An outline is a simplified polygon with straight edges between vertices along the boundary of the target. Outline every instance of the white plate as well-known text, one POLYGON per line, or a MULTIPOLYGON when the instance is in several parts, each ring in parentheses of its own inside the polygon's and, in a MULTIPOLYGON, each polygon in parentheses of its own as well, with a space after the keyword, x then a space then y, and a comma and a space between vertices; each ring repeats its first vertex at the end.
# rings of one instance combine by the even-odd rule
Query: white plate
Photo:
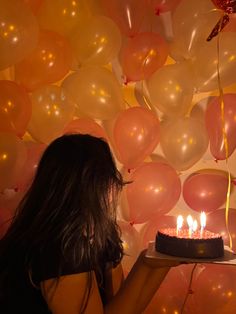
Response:
POLYGON ((146 257, 150 258, 159 259, 164 259, 182 261, 182 262, 186 261, 188 263, 208 263, 219 264, 232 265, 236 265, 236 253, 232 252, 229 247, 225 246, 224 247, 224 256, 219 258, 213 259, 196 259, 181 257, 172 256, 160 253, 155 250, 155 242, 153 241, 149 243, 148 248, 146 253, 146 257))

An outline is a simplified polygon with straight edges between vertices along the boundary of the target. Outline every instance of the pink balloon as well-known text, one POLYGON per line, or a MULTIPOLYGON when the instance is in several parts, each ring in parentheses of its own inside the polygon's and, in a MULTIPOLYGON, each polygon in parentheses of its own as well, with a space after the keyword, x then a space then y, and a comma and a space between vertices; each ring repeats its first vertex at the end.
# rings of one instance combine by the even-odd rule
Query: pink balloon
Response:
POLYGON ((124 74, 126 78, 126 82, 133 81, 138 81, 143 80, 147 78, 152 74, 159 68, 164 65, 168 55, 168 46, 166 42, 159 34, 150 32, 146 32, 138 34, 133 38, 129 39, 123 47, 121 51, 121 63, 124 74))
MULTIPOLYGON (((230 245, 228 232, 227 229, 226 225, 225 208, 220 208, 222 209, 218 209, 213 212, 209 213, 207 216, 207 229, 210 231, 221 234, 223 238, 224 242, 224 244, 228 246, 230 245)), ((229 214, 228 221, 229 225, 228 226, 229 230, 232 240, 232 247, 233 251, 236 251, 236 223, 235 225, 236 217, 236 209, 232 208, 229 208, 229 214)))
POLYGON ((166 164, 158 162, 150 162, 143 164, 132 173, 131 174, 130 179, 132 183, 128 184, 127 189, 127 198, 130 210, 130 219, 135 223, 142 223, 146 221, 151 217, 155 215, 162 215, 168 213, 174 206, 177 202, 179 198, 181 190, 181 185, 180 180, 175 170, 170 166, 166 164))
POLYGON ((206 264, 204 269, 199 275, 197 279, 193 281, 193 298, 195 299, 196 309, 195 307, 196 313, 202 314, 217 313, 218 309, 222 310, 218 313, 235 313, 236 303, 236 283, 233 279, 236 275, 236 268, 233 266, 218 265, 210 264, 206 264), (234 310, 234 312, 224 312, 223 307, 227 306, 234 310))
POLYGON ((122 33, 126 35, 131 37, 137 34, 140 28, 144 17, 147 11, 147 7, 146 0, 102 0, 102 3, 105 10, 110 18, 117 23, 122 33))
MULTIPOLYGON (((210 102, 208 108, 207 106, 206 114, 205 118, 207 131, 209 135, 210 145, 210 149, 213 156, 217 159, 222 160, 226 159, 226 154, 223 131, 222 119, 221 106, 221 100, 217 97, 210 102)), ((226 94, 223 96, 224 102, 224 122, 225 132, 228 144, 228 157, 233 153, 236 147, 236 118, 235 120, 236 112, 236 94, 226 94)))
POLYGON ((156 14, 158 15, 165 12, 172 11, 177 7, 181 0, 149 0, 151 5, 153 8, 156 14))
POLYGON ((63 133, 72 133, 89 134, 93 136, 106 139, 106 134, 103 128, 97 123, 92 119, 88 118, 77 118, 79 119, 72 120, 65 128, 63 133))
POLYGON ((144 228, 142 232, 143 236, 142 240, 143 248, 147 248, 149 242, 151 241, 155 241, 156 235, 158 230, 165 228, 174 228, 176 225, 176 217, 172 216, 164 215, 160 215, 162 216, 152 217, 153 218, 149 221, 148 221, 144 228))
POLYGON ((32 182, 34 176, 40 159, 43 153, 47 146, 45 144, 32 142, 25 142, 25 143, 27 150, 27 158, 25 163, 21 171, 21 172, 16 181, 15 186, 19 189, 24 191, 25 190, 29 187, 32 182))
POLYGON ((114 142, 119 154, 120 160, 127 168, 134 168, 141 164, 142 161, 154 150, 157 145, 159 141, 159 121, 157 117, 154 113, 147 109, 139 107, 132 107, 120 113, 115 123, 114 128, 114 142))
POLYGON ((195 173, 189 176, 185 181, 183 187, 183 197, 188 206, 193 209, 199 212, 203 211, 208 212, 213 211, 223 205, 226 200, 228 184, 227 176, 219 172, 214 173, 208 172, 210 173, 195 173))

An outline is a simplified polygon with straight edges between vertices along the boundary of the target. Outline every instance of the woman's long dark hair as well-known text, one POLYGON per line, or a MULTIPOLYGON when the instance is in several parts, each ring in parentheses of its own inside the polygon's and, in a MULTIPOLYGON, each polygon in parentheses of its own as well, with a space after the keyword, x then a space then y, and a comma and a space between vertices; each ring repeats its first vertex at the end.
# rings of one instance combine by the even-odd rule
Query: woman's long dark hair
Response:
MULTIPOLYGON (((118 264, 124 254, 118 226, 116 222, 116 198, 123 185, 122 177, 116 167, 108 145, 104 140, 88 135, 72 134, 62 136, 51 143, 44 153, 39 164, 34 180, 29 190, 20 204, 9 230, 0 242, 0 281, 3 273, 10 273, 14 263, 9 262, 9 258, 15 256, 16 260, 21 260, 27 270, 33 271, 34 260, 39 254, 43 255, 47 247, 54 244, 60 246, 61 257, 66 256, 68 250, 73 250, 75 261, 86 260, 93 266, 99 264, 99 256, 104 252, 111 255, 111 260, 115 258, 118 264)), ((58 278, 60 275, 60 264, 57 270, 58 278)))

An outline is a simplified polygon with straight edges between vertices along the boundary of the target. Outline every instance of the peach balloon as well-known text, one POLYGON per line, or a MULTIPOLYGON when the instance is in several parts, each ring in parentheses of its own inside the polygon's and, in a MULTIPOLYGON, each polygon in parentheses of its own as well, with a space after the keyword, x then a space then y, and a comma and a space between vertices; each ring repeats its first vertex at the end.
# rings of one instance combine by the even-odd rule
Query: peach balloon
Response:
POLYGON ((146 0, 138 0, 140 1, 132 0, 102 0, 102 3, 107 13, 112 20, 116 22, 120 29, 123 34, 127 36, 132 37, 138 33, 142 23, 144 17, 147 11, 147 5, 146 0))
POLYGON ((236 68, 236 36, 235 32, 221 32, 220 35, 220 42, 219 57, 218 59, 217 40, 212 40, 205 46, 197 52, 193 61, 193 68, 195 72, 196 77, 196 81, 195 85, 198 92, 206 92, 218 89, 219 85, 217 71, 217 65, 219 61, 219 69, 221 86, 225 87, 236 82, 235 74, 236 68))
POLYGON ((156 15, 158 15, 162 13, 174 10, 177 7, 181 0, 149 0, 151 5, 152 6, 154 10, 156 15))
MULTIPOLYGON (((178 60, 185 59, 189 59, 193 57, 203 48, 209 44, 206 40, 209 35, 221 16, 221 12, 219 10, 215 10, 214 4, 210 1, 202 0, 182 0, 177 7, 173 14, 173 24, 174 40, 171 45, 171 56, 178 60)), ((207 62, 211 59, 207 57, 207 62)), ((208 56, 206 53, 204 56, 208 56)))
POLYGON ((44 0, 23 0, 23 1, 26 5, 30 7, 30 8, 34 14, 38 14, 37 13, 40 7, 44 0))
POLYGON ((208 132, 210 143, 210 150, 213 156, 218 160, 224 160, 232 155, 236 147, 236 94, 224 94, 223 98, 224 102, 224 119, 222 122, 221 101, 219 97, 214 98, 209 104, 206 111, 205 117, 206 127, 208 132), (225 141, 224 136, 224 132, 226 136, 228 150, 226 155, 225 141), (224 120, 224 125, 222 124, 224 120), (223 131, 224 127, 225 131, 223 131))
POLYGON ((25 59, 16 65, 15 69, 16 81, 23 85, 27 90, 31 91, 44 85, 56 82, 64 77, 69 71, 71 67, 72 63, 72 54, 70 46, 67 40, 63 36, 51 31, 41 31, 39 37, 39 41, 37 46, 31 54, 25 59))
POLYGON ((155 215, 162 215, 168 213, 175 205, 180 197, 181 187, 180 180, 175 170, 169 165, 158 162, 148 162, 150 163, 145 163, 131 173, 130 181, 132 182, 127 187, 127 198, 130 210, 130 219, 135 223, 142 223, 150 219, 155 215))
POLYGON ((165 40, 159 35, 155 33, 149 32, 142 33, 138 33, 135 37, 131 38, 124 44, 120 53, 121 65, 127 82, 132 81, 137 81, 142 80, 148 78, 152 74, 165 63, 168 55, 168 46, 165 40))
POLYGON ((4 80, 0 80, 0 96, 1 94, 0 103, 0 132, 9 132, 14 133, 20 137, 24 135, 31 116, 32 107, 30 99, 28 95, 24 89, 13 81, 4 80))
POLYGON ((29 131, 32 137, 38 141, 44 143, 49 143, 58 136, 62 135, 64 127, 66 126, 73 117, 75 108, 74 104, 62 88, 57 86, 49 85, 40 88, 34 91, 31 96, 32 104, 32 116, 29 125, 29 131))
POLYGON ((37 45, 38 37, 38 25, 37 21, 35 17, 31 11, 22 1, 18 0, 4 1, 6 0, 0 0, 0 52, 1 50, 0 59, 0 71, 10 66, 15 64, 23 59, 29 55, 37 45))
POLYGON ((227 175, 220 173, 206 173, 195 173, 188 177, 185 181, 183 187, 183 197, 188 206, 193 209, 200 212, 203 211, 208 212, 213 211, 223 205, 226 201, 228 185, 228 180, 227 175))
POLYGON ((87 20, 87 21, 82 24, 83 31, 79 30, 72 33, 71 37, 70 37, 73 50, 79 64, 86 64, 101 65, 106 64, 116 57, 120 49, 121 45, 121 37, 120 32, 116 24, 112 20, 107 17, 101 16, 97 16, 87 20), (82 32, 83 36, 80 36, 82 32))
POLYGON ((121 88, 115 76, 108 70, 104 68, 95 66, 86 66, 79 69, 78 71, 71 74, 64 80, 62 85, 74 101, 81 112, 85 114, 91 118, 95 118, 105 120, 113 118, 123 107, 124 109, 124 103, 122 97, 121 88))
POLYGON ((13 187, 13 183, 15 178, 20 172, 26 160, 26 148, 23 142, 16 135, 9 133, 0 133, 0 192, 5 188, 13 187))
POLYGON ((151 104, 156 107, 167 116, 175 117, 180 116, 187 114, 191 107, 191 102, 192 100, 194 87, 193 74, 189 63, 185 62, 180 64, 166 65, 161 68, 155 72, 152 76, 147 79, 147 89, 149 96, 151 104))
POLYGON ((147 109, 140 107, 134 107, 126 110, 120 113, 116 120, 113 131, 114 137, 115 146, 117 149, 119 154, 120 160, 127 168, 135 168, 142 163, 142 162, 155 148, 159 142, 159 122, 158 118, 154 113, 147 109))
POLYGON ((208 136, 204 125, 199 119, 191 118, 180 118, 175 120, 171 120, 165 125, 161 129, 161 136, 160 143, 164 154, 166 158, 172 166, 176 169, 181 171, 186 170, 193 166, 203 156, 207 149, 208 145, 208 136))
POLYGON ((79 24, 90 16, 88 8, 86 4, 86 1, 82 0, 44 0, 42 4, 38 13, 38 17, 40 28, 45 29, 52 30, 59 33, 63 35, 67 35, 71 33, 75 29, 79 27, 79 24))
POLYGON ((106 139, 106 134, 103 128, 97 123, 92 119, 88 118, 79 118, 71 121, 69 123, 65 128, 63 132, 64 133, 72 133, 89 134, 93 136, 101 138, 106 139))

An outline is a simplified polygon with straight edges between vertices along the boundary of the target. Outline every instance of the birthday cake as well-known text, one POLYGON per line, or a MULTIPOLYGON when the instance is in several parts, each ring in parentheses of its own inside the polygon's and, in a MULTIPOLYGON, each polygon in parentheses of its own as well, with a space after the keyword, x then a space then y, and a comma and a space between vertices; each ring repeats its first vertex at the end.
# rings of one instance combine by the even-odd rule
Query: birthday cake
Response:
POLYGON ((155 245, 157 251, 169 255, 182 257, 193 258, 197 258, 212 259, 224 256, 224 248, 223 241, 222 237, 218 234, 213 233, 209 231, 205 230, 203 232, 197 231, 190 235, 188 229, 184 229, 180 230, 177 235, 176 229, 172 228, 168 228, 159 230, 156 236, 156 240, 155 245))

